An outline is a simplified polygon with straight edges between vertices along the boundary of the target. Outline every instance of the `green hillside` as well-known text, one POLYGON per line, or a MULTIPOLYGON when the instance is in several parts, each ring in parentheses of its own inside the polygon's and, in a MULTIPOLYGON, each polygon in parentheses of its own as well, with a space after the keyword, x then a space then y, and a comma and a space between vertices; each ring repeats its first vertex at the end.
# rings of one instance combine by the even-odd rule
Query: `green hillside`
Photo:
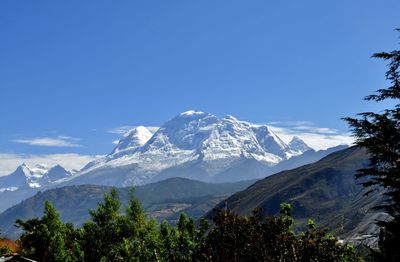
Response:
MULTIPOLYGON (((181 178, 172 178, 159 182, 137 187, 135 194, 138 199, 142 202, 149 216, 155 218, 160 221, 165 219, 174 222, 180 212, 185 212, 194 218, 198 218, 202 216, 219 202, 233 193, 242 190, 255 182, 253 181, 248 181, 229 183, 214 184, 181 178)), ((21 202, 20 204, 12 207, 0 214, 0 228, 2 235, 14 238, 18 237, 18 232, 14 226, 15 221, 19 218, 24 220, 29 218, 40 217, 43 211, 45 200, 51 201, 60 214, 63 221, 80 225, 89 218, 88 209, 97 207, 97 203, 103 200, 104 193, 108 193, 112 187, 92 185, 79 185, 53 189, 43 192, 39 192, 34 196, 21 202)), ((118 191, 123 207, 126 204, 129 196, 130 188, 119 188, 118 191)))
MULTIPOLYGON (((366 152, 355 147, 334 153, 317 162, 291 170, 282 172, 258 181, 248 188, 231 196, 219 204, 216 208, 227 208, 243 215, 250 214, 254 208, 261 208, 263 215, 274 215, 278 213, 280 202, 290 202, 294 208, 294 215, 299 227, 303 226, 308 218, 313 218, 319 226, 329 227, 335 235, 345 238, 370 234, 373 226, 373 218, 378 214, 371 208, 382 200, 381 192, 364 196, 365 190, 354 177, 355 171, 368 164, 366 152), (366 232, 354 232, 354 230, 362 230, 366 232)), ((214 211, 210 211, 206 217, 213 217, 214 211)))

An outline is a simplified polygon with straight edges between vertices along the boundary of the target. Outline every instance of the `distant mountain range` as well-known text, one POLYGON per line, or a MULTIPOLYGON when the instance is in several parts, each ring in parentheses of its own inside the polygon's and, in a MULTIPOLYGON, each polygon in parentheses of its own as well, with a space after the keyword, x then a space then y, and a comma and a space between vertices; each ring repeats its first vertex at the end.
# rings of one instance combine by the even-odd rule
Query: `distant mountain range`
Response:
MULTIPOLYGON (((185 212, 192 217, 199 218, 219 202, 233 193, 244 189, 256 181, 244 181, 232 183, 213 184, 181 178, 172 178, 166 180, 141 186, 135 187, 135 195, 142 203, 146 211, 149 216, 156 219, 160 222, 164 220, 174 223, 178 218, 181 212, 185 212)), ((39 192, 33 196, 12 207, 0 214, 0 227, 2 236, 6 236, 14 239, 18 238, 20 231, 14 226, 16 219, 27 219, 42 216, 44 208, 44 202, 47 200, 51 201, 60 214, 63 221, 71 222, 78 226, 90 218, 88 210, 97 208, 97 204, 103 200, 103 195, 109 192, 112 187, 93 185, 78 185, 52 189, 44 192, 39 192)), ((118 193, 123 207, 126 206, 129 195, 130 188, 119 188, 118 193)))
POLYGON ((377 218, 385 218, 385 214, 373 209, 377 205, 382 203, 383 199, 382 191, 365 196, 366 190, 362 186, 360 181, 356 181, 354 177, 356 170, 365 167, 368 163, 368 158, 364 150, 355 147, 333 153, 317 162, 286 171, 281 172, 258 181, 246 189, 234 194, 220 203, 214 210, 209 212, 206 217, 211 218, 216 210, 220 208, 226 208, 242 215, 250 214, 254 208, 261 208, 264 215, 278 215, 280 203, 285 202, 291 203, 294 209, 294 215, 299 227, 304 226, 308 218, 314 219, 319 226, 330 228, 333 234, 349 242, 357 242, 362 241, 370 245, 375 245, 379 231, 375 223, 377 218))
POLYGON ((14 191, 23 189, 34 188, 39 188, 50 184, 60 179, 64 179, 73 175, 72 172, 65 170, 61 165, 57 165, 49 169, 43 165, 37 165, 33 167, 30 167, 23 163, 14 172, 7 176, 0 177, 0 192, 9 191, 14 191))
POLYGON ((55 181, 69 177, 73 175, 72 171, 68 171, 59 165, 49 168, 43 165, 38 165, 31 167, 25 164, 21 164, 14 172, 7 176, 0 177, 0 212, 1 212, 8 208, 33 195, 39 190, 53 185, 55 181))
POLYGON ((106 156, 89 163, 78 172, 69 172, 59 165, 49 169, 43 166, 36 166, 32 168, 24 164, 20 166, 11 174, 0 178, 0 212, 26 198, 34 194, 39 190, 43 190, 70 185, 90 184, 121 187, 135 185, 142 185, 163 180, 172 177, 182 177, 207 182, 231 182, 263 178, 274 173, 317 161, 328 154, 347 147, 342 146, 320 151, 315 151, 299 138, 295 137, 287 144, 266 125, 260 125, 238 120, 231 116, 219 118, 211 114, 197 111, 187 111, 176 116, 156 130, 140 126, 129 130, 120 140, 116 147, 106 156))

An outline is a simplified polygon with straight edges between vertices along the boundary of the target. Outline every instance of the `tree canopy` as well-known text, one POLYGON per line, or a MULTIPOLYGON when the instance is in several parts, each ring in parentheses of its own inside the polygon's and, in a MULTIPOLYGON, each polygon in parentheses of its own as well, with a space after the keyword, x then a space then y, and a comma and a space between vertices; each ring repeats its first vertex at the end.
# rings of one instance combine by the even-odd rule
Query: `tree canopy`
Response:
POLYGON ((262 217, 260 210, 255 210, 251 216, 240 216, 227 210, 220 210, 214 218, 212 228, 206 220, 195 221, 183 213, 174 226, 164 222, 159 226, 154 221, 147 218, 140 203, 132 194, 126 212, 122 213, 117 191, 113 189, 109 194, 104 195, 104 201, 98 204, 97 210, 90 210, 91 218, 80 228, 75 228, 70 224, 64 224, 51 203, 46 202, 43 217, 17 222, 24 232, 20 239, 23 255, 41 261, 360 261, 353 247, 346 244, 339 243, 337 239, 323 231, 316 228, 311 220, 306 231, 298 234, 293 231, 292 207, 288 204, 282 204, 280 216, 262 217))

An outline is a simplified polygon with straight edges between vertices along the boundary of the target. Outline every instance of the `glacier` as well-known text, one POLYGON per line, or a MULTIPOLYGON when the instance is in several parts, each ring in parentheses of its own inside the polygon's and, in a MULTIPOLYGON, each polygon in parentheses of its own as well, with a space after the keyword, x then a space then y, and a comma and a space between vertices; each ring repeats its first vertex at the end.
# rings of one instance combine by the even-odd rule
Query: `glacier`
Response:
MULTIPOLYGON (((298 156, 311 149, 298 137, 293 143, 287 144, 266 125, 261 125, 239 120, 229 115, 220 119, 213 114, 192 110, 182 113, 168 121, 154 132, 143 126, 136 127, 128 131, 120 140, 117 145, 111 153, 86 165, 82 170, 72 177, 64 179, 63 182, 69 184, 97 182, 101 184, 126 186, 144 184, 175 175, 207 181, 218 180, 219 174, 225 173, 230 169, 245 162, 255 162, 259 169, 272 167, 294 156, 298 156)), ((258 170, 257 175, 243 174, 243 178, 234 178, 230 179, 228 174, 224 180, 231 181, 248 179, 262 176, 258 170)))

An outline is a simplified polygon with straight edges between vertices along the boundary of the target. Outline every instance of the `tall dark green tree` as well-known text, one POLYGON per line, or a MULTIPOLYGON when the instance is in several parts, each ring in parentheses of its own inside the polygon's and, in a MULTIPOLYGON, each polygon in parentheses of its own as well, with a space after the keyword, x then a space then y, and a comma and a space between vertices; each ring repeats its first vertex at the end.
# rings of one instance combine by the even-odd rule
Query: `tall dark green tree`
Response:
POLYGON ((73 235, 73 227, 63 224, 58 213, 50 202, 46 201, 45 206, 44 214, 42 218, 37 218, 25 221, 17 220, 16 224, 25 231, 20 238, 20 245, 24 255, 37 260, 44 261, 81 261, 82 255, 77 245, 72 240, 67 238, 73 235))
POLYGON ((387 199, 385 204, 381 206, 392 218, 388 221, 380 221, 381 231, 379 245, 380 251, 377 255, 377 258, 382 261, 400 261, 400 249, 398 248, 400 241, 400 71, 400 50, 395 50, 391 52, 383 52, 374 54, 373 57, 382 59, 388 62, 388 70, 386 73, 386 78, 389 83, 388 87, 377 90, 376 93, 366 97, 365 100, 379 102, 384 101, 393 102, 394 106, 381 112, 368 112, 360 113, 358 118, 344 118, 350 124, 358 146, 365 148, 368 152, 370 162, 368 167, 358 170, 356 178, 364 178, 364 186, 371 188, 370 192, 383 187, 387 199))
POLYGON ((129 232, 124 230, 123 229, 124 219, 120 212, 120 207, 121 205, 118 196, 117 190, 113 188, 108 196, 106 193, 104 196, 104 202, 98 204, 97 210, 90 210, 89 212, 91 216, 91 221, 86 222, 83 226, 82 231, 82 247, 84 251, 85 261, 113 261, 109 256, 113 254, 112 250, 116 243, 118 243, 128 236, 129 232))
POLYGON ((119 242, 115 242, 109 257, 111 257, 110 261, 116 261, 118 259, 122 261, 160 261, 160 251, 161 245, 159 237, 160 235, 158 230, 156 220, 148 220, 145 213, 142 205, 134 194, 135 190, 132 187, 130 194, 129 202, 126 208, 126 214, 122 216, 121 230, 123 233, 119 242))

